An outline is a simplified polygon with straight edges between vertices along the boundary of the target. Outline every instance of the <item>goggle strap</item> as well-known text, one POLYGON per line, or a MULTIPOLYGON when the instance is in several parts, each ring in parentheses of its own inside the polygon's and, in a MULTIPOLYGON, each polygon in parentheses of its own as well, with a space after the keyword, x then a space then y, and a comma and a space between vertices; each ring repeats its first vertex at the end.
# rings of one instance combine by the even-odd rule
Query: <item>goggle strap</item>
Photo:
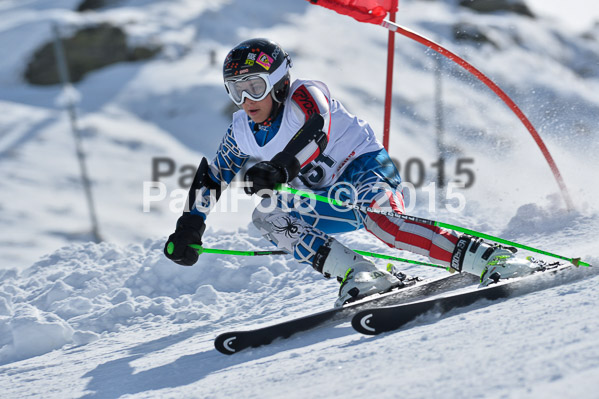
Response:
POLYGON ((287 72, 287 62, 285 59, 284 61, 273 73, 269 75, 269 80, 272 88, 275 84, 284 77, 287 72))

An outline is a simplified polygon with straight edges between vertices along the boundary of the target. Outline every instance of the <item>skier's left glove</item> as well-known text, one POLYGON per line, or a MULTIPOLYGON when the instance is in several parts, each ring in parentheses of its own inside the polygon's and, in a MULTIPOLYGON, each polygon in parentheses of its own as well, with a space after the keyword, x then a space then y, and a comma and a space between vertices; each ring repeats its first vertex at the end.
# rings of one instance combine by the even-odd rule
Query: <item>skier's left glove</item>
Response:
POLYGON ((185 213, 178 219, 175 232, 169 236, 164 248, 164 253, 166 257, 178 264, 185 266, 191 266, 197 262, 199 255, 197 250, 189 246, 191 244, 203 245, 201 239, 206 227, 204 218, 200 215, 185 213))
POLYGON ((247 184, 244 191, 249 195, 261 192, 262 197, 267 197, 271 196, 274 189, 278 184, 286 183, 296 178, 300 171, 300 163, 294 155, 289 153, 284 150, 275 155, 270 161, 266 161, 260 162, 252 166, 245 174, 244 180, 247 184))
POLYGON ((263 161, 252 166, 246 173, 243 180, 247 183, 245 189, 246 194, 250 195, 258 193, 264 197, 270 196, 275 187, 279 184, 287 182, 287 175, 284 169, 275 163, 268 161, 263 161))

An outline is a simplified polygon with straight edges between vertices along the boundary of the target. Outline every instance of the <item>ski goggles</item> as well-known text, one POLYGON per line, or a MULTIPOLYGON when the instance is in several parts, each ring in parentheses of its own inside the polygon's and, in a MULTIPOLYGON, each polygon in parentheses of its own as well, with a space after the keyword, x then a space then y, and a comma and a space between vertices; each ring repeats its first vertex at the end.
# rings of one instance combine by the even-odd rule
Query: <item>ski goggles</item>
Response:
POLYGON ((275 84, 284 77, 287 72, 286 62, 283 62, 272 74, 264 73, 252 74, 236 79, 230 79, 225 81, 225 86, 227 93, 231 99, 236 105, 241 106, 246 98, 256 101, 260 101, 266 98, 272 90, 274 85, 275 84))
POLYGON ((268 78, 268 74, 259 74, 255 75, 250 75, 237 80, 229 80, 224 83, 229 96, 236 105, 240 105, 244 102, 245 98, 248 98, 255 101, 260 101, 267 97, 272 89, 272 86, 268 78))

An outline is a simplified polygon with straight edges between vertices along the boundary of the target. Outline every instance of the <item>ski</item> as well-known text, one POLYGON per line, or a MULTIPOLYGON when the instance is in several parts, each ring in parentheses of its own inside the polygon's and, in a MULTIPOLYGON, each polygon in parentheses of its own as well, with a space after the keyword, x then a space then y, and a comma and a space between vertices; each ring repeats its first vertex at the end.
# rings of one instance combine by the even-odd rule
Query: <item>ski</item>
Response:
MULTIPOLYGON (((502 280, 487 287, 443 296, 400 304, 363 309, 356 313, 352 319, 352 325, 355 330, 365 335, 375 335, 385 332, 396 330, 419 317, 433 312, 436 316, 441 316, 454 309, 468 306, 483 300, 492 301, 503 298, 511 297, 551 287, 566 281, 552 278, 546 281, 532 282, 533 277, 543 275, 562 274, 563 271, 576 268, 573 264, 554 263, 546 264, 540 269, 531 275, 510 279, 502 280)), ((579 276, 573 276, 578 278, 584 274, 580 273, 579 276)))
POLYGON ((269 344, 277 338, 288 338, 294 334, 312 329, 340 320, 346 320, 360 310, 372 305, 383 306, 393 303, 401 303, 411 300, 427 297, 434 294, 466 287, 476 283, 477 278, 467 274, 454 274, 427 280, 420 280, 416 278, 408 278, 404 281, 404 285, 386 293, 373 295, 347 304, 342 307, 330 309, 253 330, 225 332, 217 336, 214 342, 215 348, 221 353, 230 355, 251 347, 257 347, 269 344))

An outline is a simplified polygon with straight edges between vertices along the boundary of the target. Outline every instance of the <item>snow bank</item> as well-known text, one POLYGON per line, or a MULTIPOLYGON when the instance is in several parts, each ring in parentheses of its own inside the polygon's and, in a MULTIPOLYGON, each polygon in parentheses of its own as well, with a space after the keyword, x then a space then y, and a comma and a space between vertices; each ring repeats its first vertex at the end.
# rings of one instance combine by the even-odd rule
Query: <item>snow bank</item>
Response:
POLYGON ((546 203, 531 203, 522 205, 517 209, 515 214, 509 221, 503 233, 505 235, 519 237, 542 234, 545 235, 558 233, 564 230, 565 228, 580 231, 588 230, 589 226, 597 223, 597 214, 593 213, 589 214, 578 210, 568 210, 560 206, 560 198, 557 196, 551 196, 546 203))
MULTIPOLYGON (((43 354, 52 350, 57 349, 68 343, 75 342, 73 328, 57 315, 43 311, 27 303, 16 305, 11 318, 5 317, 1 325, 3 345, 0 351, 0 361, 13 360, 18 360, 43 354)), ((96 336, 89 334, 80 334, 81 338, 85 335, 87 339, 92 339, 96 336)))
MULTIPOLYGON (((0 365, 42 354, 69 345, 83 345, 140 323, 183 323, 201 320, 231 322, 236 320, 268 316, 269 312, 280 312, 282 305, 278 298, 291 297, 290 305, 302 303, 297 297, 302 291, 288 287, 305 278, 309 282, 323 278, 310 269, 281 257, 266 256, 250 258, 219 257, 205 253, 194 267, 181 267, 167 260, 162 253, 164 240, 148 240, 145 244, 121 248, 114 244, 102 243, 75 244, 59 249, 20 273, 13 270, 2 270, 0 289, 0 365), (257 310, 255 303, 268 300, 272 303, 257 310)), ((234 240, 229 233, 209 233, 205 245, 211 247, 257 249, 269 245, 259 235, 253 236, 245 231, 237 233, 234 240)))

